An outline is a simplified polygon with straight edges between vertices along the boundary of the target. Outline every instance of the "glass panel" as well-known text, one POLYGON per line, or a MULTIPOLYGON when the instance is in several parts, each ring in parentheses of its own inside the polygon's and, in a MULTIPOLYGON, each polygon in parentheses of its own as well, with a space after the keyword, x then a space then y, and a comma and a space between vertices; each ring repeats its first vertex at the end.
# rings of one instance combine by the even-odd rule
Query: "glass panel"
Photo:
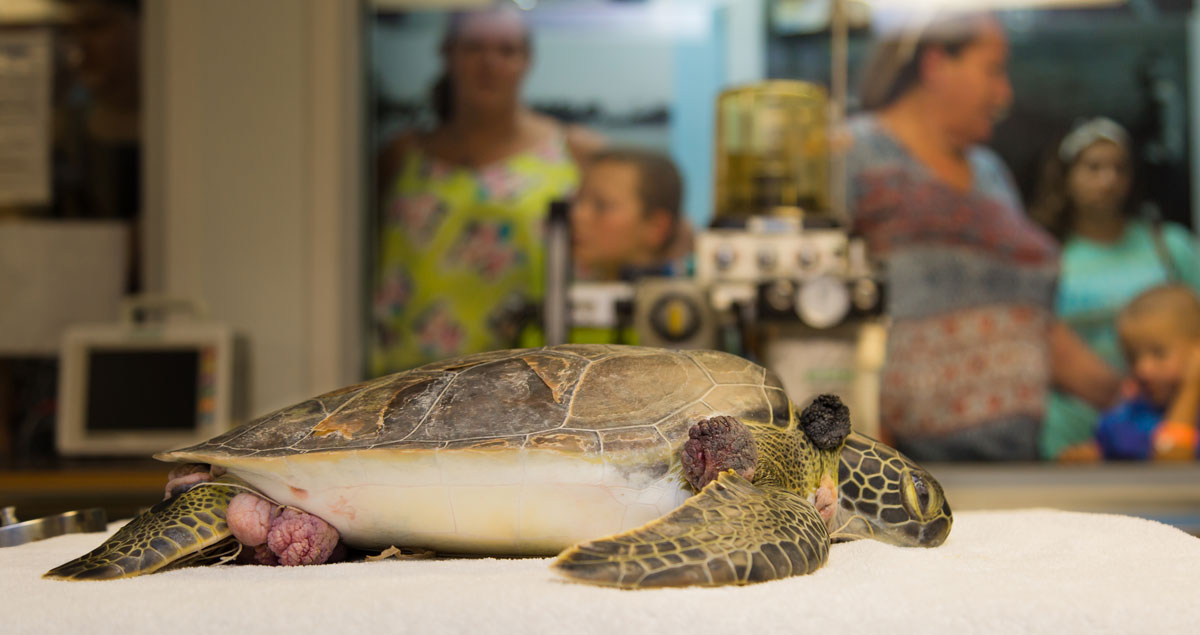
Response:
POLYGON ((543 259, 555 253, 544 249, 543 223, 554 200, 569 200, 579 186, 581 157, 600 146, 635 147, 675 161, 683 175, 685 216, 702 225, 709 216, 712 112, 723 72, 721 43, 722 9, 714 3, 561 2, 537 2, 535 8, 464 17, 437 11, 396 11, 379 2, 368 17, 370 146, 376 149, 373 216, 372 329, 367 356, 371 375, 467 352, 541 342, 538 334, 520 324, 536 322, 545 286, 543 259), (444 104, 471 111, 438 116, 438 100, 450 93, 444 104))
MULTIPOLYGON (((1117 380, 1128 372, 1114 329, 1116 311, 1142 289, 1175 276, 1196 278, 1193 192, 1191 159, 1192 3, 1182 0, 933 2, 977 9, 997 8, 990 16, 957 16, 995 26, 1004 55, 987 80, 1001 93, 975 123, 986 131, 952 150, 948 169, 901 142, 888 146, 920 172, 997 215, 974 214, 951 231, 937 224, 894 227, 871 239, 859 210, 848 142, 872 97, 861 91, 873 45, 912 32, 892 62, 903 65, 937 49, 944 98, 970 100, 974 78, 955 65, 965 44, 943 39, 915 54, 940 23, 899 0, 619 1, 521 1, 516 41, 507 54, 500 40, 470 39, 448 12, 396 11, 397 1, 375 3, 368 19, 370 143, 376 153, 370 271, 370 375, 469 351, 532 343, 513 322, 537 320, 545 280, 540 228, 552 201, 575 193, 578 174, 531 206, 529 230, 489 205, 528 185, 528 176, 505 161, 537 144, 488 145, 487 90, 516 110, 548 116, 561 131, 577 125, 615 145, 634 145, 666 153, 683 173, 684 214, 695 231, 692 275, 663 286, 590 287, 571 300, 591 318, 642 338, 694 321, 691 306, 711 319, 687 345, 721 348, 765 361, 801 400, 816 385, 852 389, 871 431, 893 418, 885 394, 894 379, 950 387, 951 379, 976 378, 979 386, 928 404, 917 425, 933 429, 962 414, 977 423, 1006 408, 1016 412, 1022 451, 1057 457, 1071 442, 1089 440, 1099 412, 1060 405, 1050 382, 1080 393, 1095 405, 1117 393, 1117 380), (1112 271, 1112 253, 1099 257, 1109 274, 1153 273, 1124 286, 1100 282, 1102 303, 1077 286, 1065 207, 1047 217, 1080 153, 1067 132, 1096 116, 1111 119, 1119 132, 1097 122, 1080 134, 1114 137, 1127 146, 1128 191, 1115 194, 1129 227, 1148 228, 1139 266, 1112 271), (434 109, 434 87, 448 67, 458 72, 453 87, 478 91, 469 127, 447 126, 434 109), (936 253, 892 253, 888 241, 909 230, 951 237, 952 246, 936 253), (901 345, 909 341, 944 347, 956 364, 907 365, 901 345), (468 82, 472 56, 484 58, 488 45, 519 60, 506 81, 497 62, 468 82), (942 332, 929 342, 914 335, 911 322, 929 318, 980 330, 971 336, 942 332), (617 307, 666 306, 665 313, 623 322, 617 307), (496 275, 516 263, 526 266, 514 295, 496 275), (1044 363, 1069 340, 1072 370, 1044 363), (1047 409, 1073 421, 1057 439, 1057 422, 1038 427, 1047 409), (483 304, 455 313, 448 298, 464 293, 483 304), (453 271, 466 271, 490 283, 475 289, 453 271), (1014 338, 983 352, 998 328, 1014 338), (473 328, 506 334, 471 343, 473 328), (1036 306, 1036 327, 1022 327, 1026 306, 1036 306), (1003 357, 1009 382, 989 379, 1003 357), (465 200, 479 213, 455 216, 465 200), (746 145, 757 148, 751 157, 733 156, 746 145), (790 90, 803 99, 774 98, 790 90)), ((605 331, 601 341, 631 341, 605 331)), ((492 128, 493 140, 516 129, 492 128)), ((970 456, 950 447, 945 458, 970 456)))

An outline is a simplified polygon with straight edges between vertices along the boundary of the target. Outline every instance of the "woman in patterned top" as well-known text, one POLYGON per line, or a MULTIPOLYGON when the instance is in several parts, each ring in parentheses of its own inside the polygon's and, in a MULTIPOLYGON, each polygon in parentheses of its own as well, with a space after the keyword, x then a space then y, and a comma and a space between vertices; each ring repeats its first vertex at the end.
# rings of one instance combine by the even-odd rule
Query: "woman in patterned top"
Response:
POLYGON ((1052 309, 1059 256, 1053 239, 1026 218, 1010 176, 998 156, 980 144, 990 139, 995 119, 1009 107, 1013 93, 1007 77, 1008 45, 1001 25, 989 15, 960 15, 938 19, 880 42, 865 69, 861 102, 868 112, 850 121, 853 142, 847 157, 850 210, 854 228, 864 235, 874 255, 885 263, 891 325, 881 391, 881 418, 884 437, 917 460, 1032 460, 1038 458, 1038 441, 1047 391, 1055 383, 1101 404, 1115 396, 1117 379, 1071 332, 1054 321, 1052 309))
POLYGON ((452 16, 441 50, 446 69, 433 90, 434 109, 440 120, 434 130, 403 133, 384 149, 378 164, 381 210, 369 364, 374 375, 409 368, 438 359, 514 345, 519 334, 521 309, 539 301, 542 281, 542 225, 550 202, 571 195, 578 181, 578 163, 601 144, 599 138, 584 130, 562 125, 521 105, 520 87, 532 60, 530 32, 515 10, 493 10, 452 16))

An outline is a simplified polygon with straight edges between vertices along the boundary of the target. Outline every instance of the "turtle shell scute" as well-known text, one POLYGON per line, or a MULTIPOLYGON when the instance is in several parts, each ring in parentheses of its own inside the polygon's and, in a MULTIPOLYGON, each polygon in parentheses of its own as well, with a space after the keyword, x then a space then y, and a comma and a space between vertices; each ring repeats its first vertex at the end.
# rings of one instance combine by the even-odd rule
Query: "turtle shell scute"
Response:
POLYGON ((699 400, 713 388, 713 381, 691 360, 683 354, 664 353, 656 355, 618 355, 594 361, 587 367, 571 401, 568 425, 575 428, 597 429, 620 428, 657 422, 682 407, 699 400))
POLYGON ((567 415, 567 406, 556 401, 551 387, 519 356, 465 369, 459 372, 408 438, 412 440, 453 440, 478 437, 524 435, 543 431, 561 426, 567 415))

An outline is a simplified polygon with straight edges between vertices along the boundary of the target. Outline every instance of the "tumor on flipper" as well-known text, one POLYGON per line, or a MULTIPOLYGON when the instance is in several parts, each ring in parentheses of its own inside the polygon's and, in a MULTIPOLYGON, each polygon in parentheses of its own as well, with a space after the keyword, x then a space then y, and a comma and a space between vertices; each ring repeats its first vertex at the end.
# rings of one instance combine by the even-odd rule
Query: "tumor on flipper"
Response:
POLYGON ((699 421, 689 429, 689 439, 683 446, 680 457, 686 479, 696 490, 700 490, 725 470, 733 470, 747 480, 752 480, 756 470, 758 455, 757 446, 749 429, 735 417, 717 416, 699 421))
POLYGON ((330 558, 339 540, 339 535, 336 529, 317 516, 290 507, 285 509, 271 521, 271 526, 267 538, 267 543, 272 552, 278 557, 279 564, 288 566, 314 564, 322 564, 330 558))

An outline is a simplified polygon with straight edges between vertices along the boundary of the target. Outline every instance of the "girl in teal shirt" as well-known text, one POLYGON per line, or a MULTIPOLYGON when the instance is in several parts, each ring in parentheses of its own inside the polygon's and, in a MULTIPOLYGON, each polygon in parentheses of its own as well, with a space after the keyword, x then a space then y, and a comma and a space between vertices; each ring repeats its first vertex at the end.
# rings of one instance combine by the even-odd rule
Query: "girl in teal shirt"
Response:
MULTIPOLYGON (((1063 243, 1060 279, 1056 300, 1056 313, 1116 370, 1125 370, 1114 319, 1120 308, 1143 289, 1172 280, 1200 289, 1200 277, 1195 236, 1182 226, 1144 218, 1130 201, 1132 170, 1129 134, 1118 123, 1106 118, 1094 118, 1079 125, 1062 140, 1031 214, 1063 243)), ((1090 447, 1099 413, 1081 401, 1059 393, 1051 393, 1041 437, 1041 454, 1048 459, 1092 458, 1076 456, 1076 449, 1090 447)))

